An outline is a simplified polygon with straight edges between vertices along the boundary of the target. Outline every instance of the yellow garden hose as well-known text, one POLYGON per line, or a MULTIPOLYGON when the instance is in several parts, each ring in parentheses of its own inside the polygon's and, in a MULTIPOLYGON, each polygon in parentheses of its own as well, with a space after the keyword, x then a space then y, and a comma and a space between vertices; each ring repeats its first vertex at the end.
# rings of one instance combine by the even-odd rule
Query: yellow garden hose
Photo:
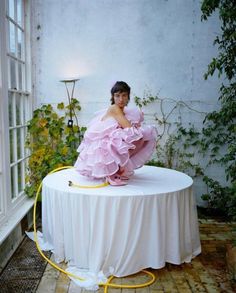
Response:
POLYGON ((104 187, 109 185, 109 183, 107 182, 102 183, 98 185, 90 185, 92 186, 82 185, 76 184, 71 181, 68 181, 68 185, 72 187, 83 188, 90 188, 88 189, 97 188, 104 187))
MULTIPOLYGON (((64 270, 49 259, 48 259, 42 251, 39 245, 38 240, 36 228, 36 210, 38 198, 40 192, 42 187, 42 182, 41 182, 37 190, 36 196, 35 197, 33 213, 33 222, 34 236, 34 240, 36 244, 37 249, 43 258, 52 266, 56 269, 65 274, 73 278, 77 279, 81 281, 85 281, 85 279, 81 278, 76 275, 71 273, 64 270)), ((111 283, 110 282, 114 277, 115 279, 114 275, 109 277, 107 282, 105 283, 101 283, 97 284, 100 286, 104 286, 104 293, 107 293, 108 287, 119 288, 134 288, 142 288, 150 285, 154 283, 156 279, 155 275, 147 270, 143 270, 141 271, 149 275, 152 279, 149 281, 141 284, 131 285, 124 284, 122 285, 111 283)), ((85 186, 77 184, 71 183, 73 182, 69 181, 69 186, 72 186, 82 188, 97 188, 104 187, 110 184, 107 183, 103 183, 95 186, 85 186)), ((72 168, 75 168, 71 166, 64 166, 55 169, 48 174, 48 175, 60 170, 72 168)))

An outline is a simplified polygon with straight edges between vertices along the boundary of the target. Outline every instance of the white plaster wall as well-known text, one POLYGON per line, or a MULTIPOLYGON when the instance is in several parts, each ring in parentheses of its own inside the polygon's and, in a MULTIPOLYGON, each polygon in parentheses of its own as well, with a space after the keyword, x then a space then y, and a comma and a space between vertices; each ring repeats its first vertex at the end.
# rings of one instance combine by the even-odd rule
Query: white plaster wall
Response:
POLYGON ((34 32, 33 37, 35 49, 34 61, 36 70, 35 90, 37 107, 42 103, 57 103, 66 98, 64 85, 59 83, 59 79, 77 76, 81 79, 77 84, 76 94, 82 105, 80 121, 84 124, 90 119, 93 111, 109 104, 110 89, 116 80, 125 80, 132 86, 132 95, 143 96, 144 90, 150 90, 154 95, 158 92, 160 96, 186 100, 192 100, 215 104, 219 81, 213 78, 206 82, 202 77, 212 56, 216 55, 216 50, 212 45, 215 35, 219 29, 217 19, 212 18, 207 22, 201 22, 200 1, 194 0, 178 0, 174 1, 158 0, 115 0, 97 1, 75 0, 47 1, 35 0, 34 32))
MULTIPOLYGON (((131 97, 136 95, 142 97, 145 91, 149 91, 154 95, 158 93, 160 97, 170 98, 185 101, 188 105, 201 112, 206 112, 217 108, 217 99, 220 82, 216 76, 204 81, 203 75, 211 58, 217 54, 217 50, 213 46, 213 41, 219 29, 218 18, 213 16, 206 22, 201 22, 200 0, 122 0, 92 0, 49 1, 35 0, 33 10, 33 40, 34 84, 35 106, 39 106, 43 103, 56 103, 67 100, 64 85, 58 80, 71 77, 79 77, 80 79, 76 86, 75 96, 80 100, 82 110, 79 114, 79 121, 82 125, 86 125, 95 111, 108 106, 110 97, 110 89, 116 80, 124 80, 132 87, 131 97)), ((205 113, 199 114, 183 107, 181 111, 183 123, 193 122, 200 125, 205 113)), ((160 113, 159 103, 145 108, 146 120, 152 121, 152 113, 160 113)), ((174 111, 170 117, 170 121, 175 122, 179 115, 179 111, 174 111)), ((166 109, 171 109, 173 103, 167 101, 165 105, 166 109)))

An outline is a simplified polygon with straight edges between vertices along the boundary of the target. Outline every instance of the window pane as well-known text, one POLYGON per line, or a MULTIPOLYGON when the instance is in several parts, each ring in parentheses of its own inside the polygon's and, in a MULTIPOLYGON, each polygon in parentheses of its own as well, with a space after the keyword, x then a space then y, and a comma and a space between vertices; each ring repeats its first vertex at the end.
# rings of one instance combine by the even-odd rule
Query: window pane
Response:
POLYGON ((17 129, 13 129, 11 130, 12 132, 12 162, 16 162, 17 160, 17 129))
POLYGON ((26 72, 26 68, 25 64, 21 64, 22 72, 22 90, 26 90, 26 78, 25 80, 26 72))
POLYGON ((15 130, 10 130, 9 134, 10 142, 10 163, 13 163, 14 159, 13 156, 14 148, 14 144, 13 131, 15 130))
POLYGON ((18 193, 19 193, 23 190, 22 185, 22 171, 21 173, 22 165, 22 161, 19 165, 18 163, 18 193))
POLYGON ((24 158, 24 152, 25 146, 24 148, 25 144, 25 134, 24 127, 21 127, 20 130, 20 154, 21 158, 24 158))
POLYGON ((21 124, 24 125, 28 122, 29 118, 29 104, 28 106, 29 99, 27 95, 22 94, 20 95, 21 99, 21 124))
POLYGON ((9 15, 13 20, 15 17, 14 4, 14 0, 9 0, 8 3, 9 3, 8 10, 9 15))
POLYGON ((12 167, 11 168, 11 185, 12 195, 12 199, 17 197, 18 191, 18 183, 17 185, 18 172, 17 165, 16 165, 12 167))
POLYGON ((11 167, 11 194, 12 196, 10 197, 14 198, 15 191, 14 186, 14 174, 13 167, 11 167))
POLYGON ((21 117, 21 97, 18 93, 16 96, 16 125, 20 125, 22 124, 21 117))
POLYGON ((16 80, 16 61, 12 59, 10 59, 9 63, 10 61, 10 88, 13 89, 17 89, 16 80))
POLYGON ((9 121, 9 125, 10 127, 14 125, 13 110, 13 99, 12 95, 13 97, 12 93, 9 93, 8 102, 9 121))
POLYGON ((21 63, 18 63, 18 89, 22 90, 23 88, 23 81, 22 78, 23 80, 22 67, 23 67, 21 63))
POLYGON ((10 32, 9 41, 10 47, 9 49, 11 54, 16 55, 16 39, 15 30, 15 26, 11 21, 9 24, 10 32))
POLYGON ((16 40, 18 40, 17 49, 17 55, 19 59, 22 59, 22 31, 19 29, 17 29, 17 35, 18 39, 16 40))
POLYGON ((9 91, 9 105, 11 105, 9 112, 9 117, 11 121, 11 125, 9 126, 15 126, 16 124, 16 113, 15 109, 16 111, 15 100, 15 93, 10 93, 9 91))
POLYGON ((20 130, 22 129, 18 128, 17 131, 17 159, 18 161, 21 157, 21 143, 20 130))
POLYGON ((22 0, 17 0, 17 21, 20 26, 22 26, 22 0))
POLYGON ((23 133, 23 140, 22 145, 23 149, 22 152, 24 159, 27 155, 27 151, 25 145, 26 138, 27 128, 25 127, 22 129, 23 133))
POLYGON ((25 108, 26 102, 25 101, 25 97, 23 94, 21 98, 22 100, 22 124, 25 124, 25 120, 26 122, 25 117, 25 108))

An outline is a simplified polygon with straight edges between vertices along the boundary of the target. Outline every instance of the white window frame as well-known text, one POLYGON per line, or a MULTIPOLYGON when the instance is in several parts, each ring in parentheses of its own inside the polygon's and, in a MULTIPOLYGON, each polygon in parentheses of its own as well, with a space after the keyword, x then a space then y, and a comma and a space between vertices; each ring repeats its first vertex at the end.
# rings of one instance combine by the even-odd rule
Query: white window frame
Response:
MULTIPOLYGON (((22 95, 19 97, 28 97, 27 108, 27 119, 32 118, 32 93, 31 68, 30 23, 30 0, 23 0, 25 9, 22 13, 24 20, 25 50, 24 59, 26 71, 25 81, 25 87, 20 91, 18 87, 16 90, 9 89, 9 61, 10 55, 8 42, 9 38, 8 24, 10 19, 8 15, 8 0, 0 1, 0 243, 5 239, 33 205, 33 199, 29 199, 23 191, 14 198, 12 197, 11 184, 11 174, 10 151, 9 125, 8 102, 9 91, 14 94, 22 95)), ((21 170, 21 180, 24 180, 25 173, 24 175, 21 170)), ((16 50, 18 50, 18 45, 16 42, 16 50)), ((15 12, 17 3, 15 0, 15 12)), ((23 131, 19 131, 21 136, 23 131)), ((21 150, 23 145, 21 140, 21 150)), ((26 127, 23 125, 18 128, 26 127)), ((17 128, 17 126, 11 128, 17 128)), ((22 156, 25 158, 26 155, 22 156)))

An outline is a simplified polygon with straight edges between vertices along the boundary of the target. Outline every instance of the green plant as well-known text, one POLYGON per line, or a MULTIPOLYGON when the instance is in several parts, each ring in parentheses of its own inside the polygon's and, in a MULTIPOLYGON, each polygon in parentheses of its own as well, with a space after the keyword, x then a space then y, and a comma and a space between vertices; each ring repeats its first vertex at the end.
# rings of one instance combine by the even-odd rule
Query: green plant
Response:
MULTIPOLYGON (((202 3, 202 20, 207 20, 214 11, 218 11, 221 24, 221 34, 215 38, 214 44, 218 46, 219 53, 217 57, 213 58, 204 76, 205 80, 217 71, 219 77, 223 76, 225 81, 221 86, 219 99, 221 106, 219 110, 207 113, 203 122, 203 128, 197 131, 192 124, 187 128, 182 126, 179 122, 175 134, 170 135, 162 147, 158 146, 157 151, 158 165, 163 165, 167 167, 182 170, 194 176, 202 176, 204 182, 207 186, 208 192, 201 197, 208 202, 208 207, 219 212, 229 219, 236 220, 236 84, 235 80, 236 64, 236 7, 233 1, 227 0, 204 0, 202 3), (216 167, 217 165, 221 166, 225 172, 225 178, 226 183, 224 185, 213 178, 206 175, 208 167, 216 167)), ((176 102, 174 106, 168 114, 164 113, 160 104, 162 118, 155 117, 158 124, 163 126, 163 132, 159 137, 159 141, 168 130, 171 124, 168 119, 172 112, 181 102, 176 102)), ((142 99, 136 97, 136 104, 142 107, 157 100, 162 104, 163 100, 150 94, 150 98, 146 96, 142 99)), ((150 163, 155 165, 154 160, 150 163)))
POLYGON ((202 154, 198 145, 200 133, 195 130, 194 126, 189 127, 189 129, 184 128, 181 124, 177 123, 177 127, 174 133, 169 136, 163 145, 157 145, 156 156, 157 160, 153 159, 151 164, 153 165, 165 167, 178 170, 186 173, 193 177, 204 176, 204 171, 199 159, 202 154), (198 159, 196 159, 196 155, 198 155, 198 159), (156 161, 158 164, 153 163, 156 161))
POLYGON ((215 38, 214 44, 218 45, 219 55, 215 58, 213 58, 204 77, 206 79, 211 75, 218 71, 218 76, 224 76, 226 80, 225 84, 221 84, 219 101, 221 102, 221 107, 218 111, 214 111, 206 116, 204 123, 205 125, 203 131, 204 141, 201 142, 210 148, 210 164, 219 163, 225 168, 225 174, 227 182, 227 186, 222 186, 219 182, 206 176, 204 180, 209 188, 209 193, 202 198, 206 199, 211 207, 220 209, 232 219, 236 219, 236 143, 236 84, 235 80, 236 66, 236 7, 234 1, 226 0, 218 0, 216 1, 204 0, 202 4, 202 19, 206 20, 211 16, 213 12, 217 10, 221 24, 221 34, 215 38))
POLYGON ((186 103, 182 101, 175 100, 170 98, 162 98, 145 93, 145 98, 135 97, 135 104, 141 108, 153 103, 158 103, 158 107, 160 110, 160 117, 154 112, 154 119, 159 128, 159 132, 157 140, 156 156, 146 164, 150 165, 171 168, 188 173, 190 176, 195 177, 204 175, 203 169, 198 159, 196 161, 196 153, 202 156, 200 149, 201 149, 198 145, 200 139, 201 133, 195 129, 194 125, 190 125, 188 129, 183 127, 180 122, 175 122, 176 128, 174 132, 170 134, 169 129, 174 124, 169 122, 169 118, 175 109, 179 112, 180 108, 186 107, 190 110, 202 114, 202 112, 197 111, 186 103), (172 107, 168 107, 168 112, 164 110, 166 102, 172 105, 172 107))
POLYGON ((85 129, 78 126, 78 124, 71 127, 66 126, 66 120, 69 116, 70 106, 72 109, 74 114, 81 109, 79 103, 76 99, 72 99, 72 104, 65 106, 62 102, 57 105, 58 111, 63 111, 63 115, 61 116, 56 112, 50 104, 41 107, 33 112, 33 118, 29 121, 28 128, 28 133, 26 141, 26 147, 30 150, 30 155, 28 165, 28 173, 26 177, 26 186, 25 190, 28 196, 31 197, 35 195, 38 187, 43 178, 51 171, 56 168, 67 165, 73 165, 78 155, 76 150, 80 142, 85 129))

